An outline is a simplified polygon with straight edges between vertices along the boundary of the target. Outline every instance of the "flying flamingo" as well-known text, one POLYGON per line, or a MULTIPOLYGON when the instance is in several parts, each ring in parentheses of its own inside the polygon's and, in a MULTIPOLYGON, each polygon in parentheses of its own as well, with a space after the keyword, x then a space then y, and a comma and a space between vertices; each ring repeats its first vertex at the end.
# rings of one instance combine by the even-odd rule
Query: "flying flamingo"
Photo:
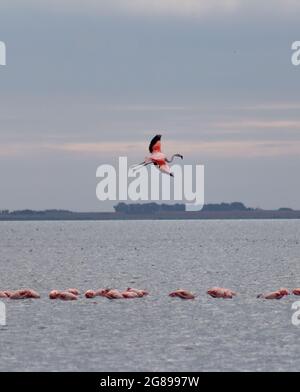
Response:
POLYGON ((173 154, 173 155, 170 160, 167 158, 165 154, 161 152, 161 135, 156 135, 151 141, 149 147, 149 151, 151 155, 145 158, 144 162, 134 166, 133 169, 135 168, 136 169, 140 167, 145 166, 152 164, 153 164, 163 173, 167 174, 172 177, 174 177, 174 175, 171 171, 170 167, 168 164, 172 162, 175 157, 177 157, 183 159, 183 156, 180 154, 173 154))

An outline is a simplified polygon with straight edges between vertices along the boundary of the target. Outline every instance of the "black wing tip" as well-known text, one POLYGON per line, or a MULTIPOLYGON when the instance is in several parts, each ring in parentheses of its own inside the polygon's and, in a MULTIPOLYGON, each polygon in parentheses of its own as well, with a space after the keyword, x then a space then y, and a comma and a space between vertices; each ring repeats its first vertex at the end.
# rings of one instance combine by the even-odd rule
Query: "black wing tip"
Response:
POLYGON ((151 142, 155 142, 154 141, 156 142, 160 140, 161 140, 162 135, 160 134, 155 135, 152 139, 151 142))
POLYGON ((161 139, 162 135, 160 134, 158 134, 154 136, 151 141, 157 140, 156 141, 161 139))
POLYGON ((149 148, 150 153, 152 153, 153 147, 153 146, 156 142, 160 141, 162 136, 161 134, 157 134, 157 135, 153 137, 150 143, 149 148))

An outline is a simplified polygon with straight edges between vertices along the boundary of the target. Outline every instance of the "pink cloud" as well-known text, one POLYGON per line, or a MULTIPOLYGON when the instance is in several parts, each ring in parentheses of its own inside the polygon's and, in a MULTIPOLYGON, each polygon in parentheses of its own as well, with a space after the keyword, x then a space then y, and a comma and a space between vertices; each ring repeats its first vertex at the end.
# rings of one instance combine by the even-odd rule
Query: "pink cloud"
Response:
MULTIPOLYGON (((295 141, 249 140, 243 141, 239 140, 221 141, 191 141, 187 142, 183 141, 167 140, 163 145, 163 149, 167 156, 177 152, 189 157, 196 157, 201 159, 206 157, 223 158, 245 158, 287 156, 296 155, 300 155, 300 141, 295 141)), ((54 143, 14 144, 12 143, 2 144, 0 148, 0 157, 8 157, 13 158, 19 156, 32 156, 36 154, 59 153, 68 153, 73 155, 84 154, 91 156, 101 155, 101 157, 113 158, 121 155, 125 156, 140 157, 142 160, 148 153, 148 141, 142 142, 110 142, 96 143, 91 142, 81 143, 54 143)))

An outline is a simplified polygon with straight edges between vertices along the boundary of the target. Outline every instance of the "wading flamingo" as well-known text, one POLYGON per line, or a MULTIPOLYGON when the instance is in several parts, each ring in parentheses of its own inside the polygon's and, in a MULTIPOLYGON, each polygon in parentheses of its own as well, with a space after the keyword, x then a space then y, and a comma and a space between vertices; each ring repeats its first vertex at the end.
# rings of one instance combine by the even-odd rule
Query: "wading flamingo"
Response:
POLYGON ((265 294, 260 294, 256 297, 258 298, 269 299, 267 300, 274 299, 280 299, 290 294, 288 290, 284 288, 282 288, 276 291, 265 294))
POLYGON ((8 296, 4 291, 0 291, 0 298, 8 298, 8 296))
POLYGON ((124 299, 125 298, 129 299, 132 298, 137 298, 141 297, 135 292, 131 291, 125 291, 121 293, 124 299))
POLYGON ((144 162, 141 163, 132 167, 132 169, 137 169, 141 167, 153 164, 163 173, 167 174, 172 177, 174 177, 174 174, 172 173, 170 168, 168 164, 172 162, 175 157, 177 157, 183 159, 182 155, 177 153, 172 156, 170 160, 168 160, 165 154, 161 152, 161 135, 156 135, 151 141, 149 147, 149 151, 151 155, 145 158, 144 162))
POLYGON ((142 290, 128 287, 126 291, 128 292, 132 292, 136 293, 139 297, 141 297, 145 296, 149 294, 146 290, 142 290))
POLYGON ((14 292, 10 290, 6 290, 2 292, 5 294, 9 299, 10 297, 10 296, 14 294, 14 292))
POLYGON ((52 299, 58 299, 60 295, 60 291, 56 290, 52 290, 49 294, 49 298, 52 299))
POLYGON ((87 290, 89 291, 86 291, 84 295, 85 295, 86 298, 92 298, 96 297, 97 293, 96 295, 96 291, 92 290, 87 290))
POLYGON ((71 288, 66 291, 77 296, 81 294, 80 293, 78 289, 74 288, 71 288))
POLYGON ((96 296, 98 296, 105 297, 106 295, 111 289, 107 288, 103 289, 100 289, 96 290, 96 296))
POLYGON ((105 295, 106 298, 111 299, 119 299, 124 298, 122 294, 122 293, 115 289, 112 289, 108 291, 105 295))
POLYGON ((223 298, 230 299, 237 295, 236 294, 235 292, 229 289, 217 287, 213 287, 207 291, 207 294, 214 298, 223 298))
POLYGON ((71 293, 67 292, 60 292, 58 298, 65 301, 73 300, 77 300, 77 296, 71 293))
POLYGON ((10 295, 10 299, 29 299, 27 298, 35 299, 39 299, 40 297, 40 295, 35 291, 31 289, 22 289, 16 291, 10 295))
POLYGON ((280 294, 286 295, 290 295, 290 291, 286 288, 281 288, 278 290, 282 293, 280 294))
POLYGON ((195 299, 195 295, 186 290, 180 289, 174 291, 169 294, 170 297, 178 297, 182 299, 195 299))

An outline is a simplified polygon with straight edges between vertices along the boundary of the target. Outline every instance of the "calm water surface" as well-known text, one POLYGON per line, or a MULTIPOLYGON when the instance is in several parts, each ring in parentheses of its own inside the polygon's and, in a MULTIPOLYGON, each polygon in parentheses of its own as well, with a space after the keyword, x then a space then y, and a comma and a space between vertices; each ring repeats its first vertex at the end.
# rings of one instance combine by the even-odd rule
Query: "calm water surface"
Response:
POLYGON ((255 299, 258 293, 283 287, 300 287, 300 221, 113 221, 103 222, 0 222, 0 289, 35 288, 42 296, 41 300, 5 301, 7 310, 7 325, 0 327, 0 371, 249 371, 300 371, 300 327, 293 326, 291 304, 298 299, 291 296, 280 301, 267 301, 255 299), (82 298, 76 302, 50 301, 47 297, 50 290, 76 287, 82 290, 102 288, 107 286, 122 289, 130 286, 147 289, 152 293, 144 299, 111 301, 101 298, 89 300, 82 298), (204 294, 208 288, 215 285, 229 287, 240 294, 235 300, 215 300, 204 294), (196 301, 185 301, 167 297, 168 291, 182 287, 197 293, 196 301))

